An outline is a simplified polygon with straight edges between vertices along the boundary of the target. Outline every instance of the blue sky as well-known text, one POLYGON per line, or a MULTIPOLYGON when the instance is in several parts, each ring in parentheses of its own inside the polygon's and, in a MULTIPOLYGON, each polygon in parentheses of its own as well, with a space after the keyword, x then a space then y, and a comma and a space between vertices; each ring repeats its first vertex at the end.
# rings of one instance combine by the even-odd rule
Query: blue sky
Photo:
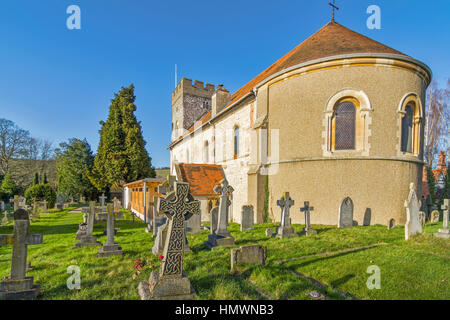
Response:
MULTIPOLYGON (((121 86, 135 85, 137 117, 142 123, 144 137, 154 166, 168 166, 171 128, 171 93, 174 88, 174 65, 178 64, 178 80, 183 76, 215 84, 223 83, 232 93, 331 20, 331 11, 327 0, 265 1, 243 0, 205 1, 83 0, 46 0, 40 1, 2 0, 0 4, 0 117, 12 120, 35 136, 51 140, 55 146, 69 138, 87 138, 95 153, 99 138, 100 120, 106 120, 111 99, 121 86), (67 7, 74 4, 81 8, 81 30, 68 30, 66 26, 67 7)), ((450 0, 421 1, 417 0, 336 0, 341 9, 336 14, 336 21, 354 30, 425 62, 432 68, 435 80, 443 84, 450 75, 450 0), (369 5, 378 5, 381 9, 381 30, 369 30, 365 24, 369 15, 365 12, 369 5)))

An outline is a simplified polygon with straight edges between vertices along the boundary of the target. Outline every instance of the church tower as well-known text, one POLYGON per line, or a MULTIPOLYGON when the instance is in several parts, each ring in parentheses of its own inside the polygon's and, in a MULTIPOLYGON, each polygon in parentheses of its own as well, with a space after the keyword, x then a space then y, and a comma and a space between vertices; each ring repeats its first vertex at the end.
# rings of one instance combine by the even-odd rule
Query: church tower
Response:
POLYGON ((203 82, 196 80, 193 84, 191 79, 183 78, 182 79, 175 89, 172 94, 172 141, 183 135, 184 132, 193 126, 194 122, 204 114, 211 110, 211 100, 215 90, 215 86, 207 83, 205 87, 203 82))

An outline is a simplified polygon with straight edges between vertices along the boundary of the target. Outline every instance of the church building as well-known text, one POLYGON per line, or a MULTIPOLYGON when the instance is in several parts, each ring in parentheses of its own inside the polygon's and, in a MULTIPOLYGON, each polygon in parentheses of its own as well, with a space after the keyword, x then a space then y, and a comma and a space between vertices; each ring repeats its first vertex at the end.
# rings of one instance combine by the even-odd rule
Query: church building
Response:
MULTIPOLYGON (((172 142, 170 146, 171 174, 176 175, 176 167, 189 164, 192 171, 197 166, 213 165, 221 167, 226 178, 234 189, 230 221, 239 222, 242 205, 253 205, 255 212, 255 222, 260 223, 269 218, 280 222, 280 209, 276 204, 284 192, 288 191, 295 204, 291 209, 292 223, 304 224, 304 216, 299 209, 307 200, 314 209, 311 216, 311 224, 337 225, 342 203, 351 204, 354 225, 387 224, 393 218, 398 225, 406 222, 404 203, 408 196, 410 183, 414 183, 417 194, 421 194, 422 182, 425 102, 426 90, 433 76, 430 68, 420 61, 347 28, 332 20, 310 37, 232 94, 222 85, 214 85, 183 78, 172 94, 172 142)), ((214 194, 207 190, 207 196, 214 194)))

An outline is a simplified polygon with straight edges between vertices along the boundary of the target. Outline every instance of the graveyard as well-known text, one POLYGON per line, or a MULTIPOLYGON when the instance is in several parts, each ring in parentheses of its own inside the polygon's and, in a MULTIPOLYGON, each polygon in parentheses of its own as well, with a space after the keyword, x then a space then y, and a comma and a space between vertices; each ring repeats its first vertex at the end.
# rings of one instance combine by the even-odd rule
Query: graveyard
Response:
MULTIPOLYGON (((257 224, 253 230, 241 231, 239 224, 231 223, 228 228, 235 242, 233 247, 222 247, 209 251, 205 243, 210 232, 206 229, 197 234, 186 234, 191 251, 184 253, 184 270, 200 300, 220 299, 241 300, 291 299, 296 300, 313 299, 309 294, 313 291, 319 292, 327 299, 449 299, 450 293, 448 272, 449 244, 447 240, 433 237, 433 233, 437 232, 443 223, 426 223, 423 234, 414 236, 408 241, 404 241, 404 227, 400 226, 389 230, 385 226, 353 227, 340 230, 334 226, 312 225, 318 234, 280 239, 274 237, 269 239, 265 234, 265 230, 280 225, 276 223, 257 224), (244 265, 230 273, 230 250, 253 244, 264 245, 267 249, 266 265, 244 265), (373 264, 378 265, 382 271, 382 284, 380 290, 369 290, 366 285, 367 277, 366 268, 373 264)), ((98 247, 85 247, 74 250, 76 230, 83 217, 82 212, 70 213, 77 207, 70 207, 63 210, 50 209, 48 213, 41 213, 40 218, 31 224, 30 233, 43 234, 43 243, 28 246, 28 258, 34 269, 27 272, 27 276, 34 276, 34 282, 40 284, 42 294, 37 299, 50 300, 139 300, 138 285, 141 281, 147 281, 151 272, 159 269, 160 258, 152 254, 153 239, 149 233, 144 232, 146 225, 137 219, 133 223, 130 211, 124 210, 124 219, 116 220, 114 226, 120 228, 114 240, 122 246, 123 256, 97 259, 98 247), (69 276, 66 269, 71 265, 78 265, 81 270, 81 290, 68 290, 66 283, 69 276), (136 269, 136 262, 139 258, 143 262, 140 270, 136 269)), ((9 275, 11 266, 11 246, 0 246, 0 278, 9 275)), ((102 234, 106 226, 106 220, 94 226, 93 233, 101 243, 107 242, 107 236, 102 234)), ((13 223, 0 226, 0 234, 12 233, 13 223)), ((293 224, 294 232, 299 233, 305 226, 293 224)))

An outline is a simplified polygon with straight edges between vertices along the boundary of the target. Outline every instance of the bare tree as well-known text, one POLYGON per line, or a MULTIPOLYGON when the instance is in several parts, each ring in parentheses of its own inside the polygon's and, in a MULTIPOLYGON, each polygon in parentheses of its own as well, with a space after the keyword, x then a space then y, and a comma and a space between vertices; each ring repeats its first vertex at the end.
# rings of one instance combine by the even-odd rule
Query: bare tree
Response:
POLYGON ((27 153, 28 146, 30 139, 30 133, 27 131, 20 128, 13 122, 9 120, 5 119, 0 119, 0 174, 4 175, 8 172, 10 165, 11 159, 17 158, 21 158, 26 157, 27 153))
POLYGON ((446 89, 442 89, 438 87, 437 83, 433 81, 428 90, 427 95, 428 105, 426 109, 425 120, 424 152, 425 160, 431 168, 440 150, 448 149, 448 135, 450 115, 449 104, 449 98, 450 80, 448 80, 446 89))

